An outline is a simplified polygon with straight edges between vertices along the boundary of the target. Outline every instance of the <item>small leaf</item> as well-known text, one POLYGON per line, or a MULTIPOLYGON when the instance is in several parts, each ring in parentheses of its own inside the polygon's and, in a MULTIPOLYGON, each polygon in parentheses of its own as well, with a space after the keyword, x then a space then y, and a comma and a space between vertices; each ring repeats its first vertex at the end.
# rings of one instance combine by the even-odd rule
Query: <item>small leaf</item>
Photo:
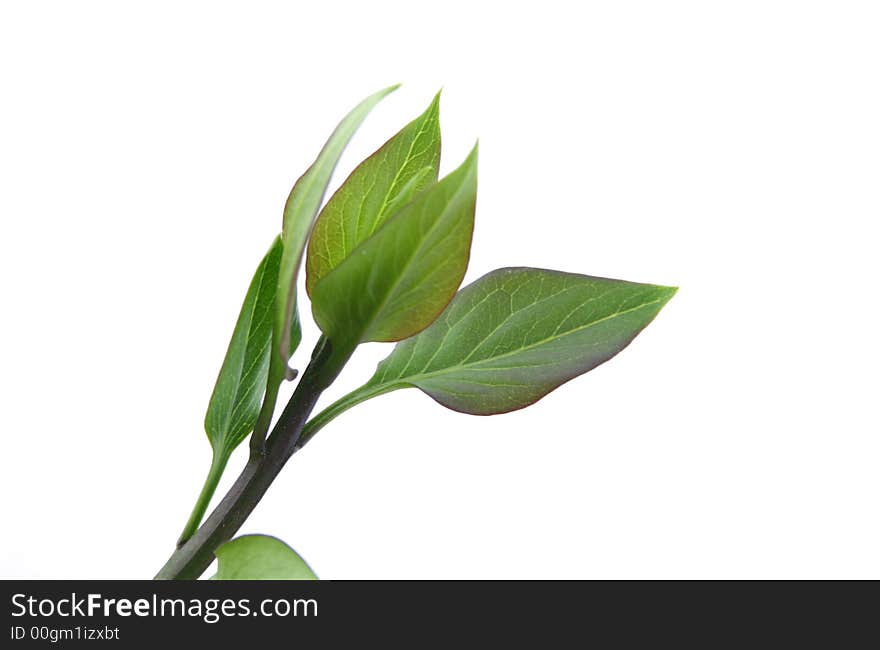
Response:
POLYGON ((626 347, 675 293, 678 289, 532 268, 507 268, 493 271, 460 291, 438 319, 421 333, 398 344, 365 385, 338 400, 308 422, 303 432, 300 447, 340 413, 363 401, 402 388, 417 387, 448 408, 470 414, 487 415, 502 413, 528 406, 567 381, 604 363, 626 347))
POLYGON ((284 251, 280 267, 277 291, 277 304, 275 318, 275 335, 273 347, 278 353, 280 373, 286 373, 286 365, 298 345, 301 334, 296 302, 296 281, 307 239, 336 165, 345 147, 357 129, 375 105, 399 86, 395 85, 373 94, 355 107, 339 124, 312 165, 297 181, 291 191, 284 208, 282 235, 284 251))
POLYGON ((347 258, 357 246, 372 235, 401 205, 399 194, 413 194, 435 182, 437 178, 440 154, 439 93, 424 113, 411 122, 356 168, 329 200, 316 221, 309 243, 306 264, 308 294, 312 294, 317 283, 347 258))
POLYGON ((216 383, 210 400, 205 419, 205 428, 216 455, 226 456, 252 431, 260 409, 262 397, 266 388, 272 332, 272 318, 282 246, 280 238, 276 237, 271 247, 260 263, 250 284, 216 383))
POLYGON ((244 535, 224 544, 217 549, 218 570, 213 579, 218 580, 317 580, 317 576, 300 556, 291 548, 279 539, 264 535, 244 535))
POLYGON ((394 341, 408 337, 426 327, 438 316, 457 290, 466 270, 472 237, 477 184, 477 150, 476 146, 461 166, 442 180, 418 195, 357 248, 315 286, 312 296, 313 313, 318 324, 337 349, 350 350, 359 343, 369 341, 394 341))

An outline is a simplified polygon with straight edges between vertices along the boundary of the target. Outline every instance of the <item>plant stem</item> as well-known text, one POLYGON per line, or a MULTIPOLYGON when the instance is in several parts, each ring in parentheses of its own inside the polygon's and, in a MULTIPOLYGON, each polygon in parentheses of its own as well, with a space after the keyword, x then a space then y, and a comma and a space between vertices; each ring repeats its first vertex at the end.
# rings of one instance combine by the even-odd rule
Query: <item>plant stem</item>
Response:
POLYGON ((260 455, 264 452, 266 438, 276 406, 278 394, 283 376, 278 373, 275 360, 276 355, 272 355, 271 359, 266 389, 260 411, 251 436, 250 447, 252 455, 260 455))
POLYGON ((178 548, 191 538, 201 522, 227 464, 230 454, 225 450, 220 450, 214 453, 209 472, 190 516, 177 542, 178 548))
POLYGON ((300 449, 314 437, 321 429, 338 416, 354 406, 374 397, 405 387, 405 384, 381 384, 376 386, 363 386, 349 393, 327 407, 305 424, 296 446, 296 450, 300 449))
MULTIPOLYGON (((279 372, 273 357, 268 373, 267 383, 260 411, 252 432, 250 446, 252 456, 260 456, 264 455, 266 437, 271 424, 284 371, 279 372)), ((232 450, 223 450, 220 454, 214 453, 211 469, 189 519, 177 543, 179 549, 194 533, 200 524, 225 468, 232 450)))
POLYGON ((156 579, 197 579, 213 561, 215 550, 234 535, 256 506, 287 461, 294 452, 307 419, 324 389, 335 379, 347 359, 347 355, 333 355, 328 341, 322 337, 315 349, 312 359, 268 440, 263 454, 253 452, 240 476, 205 522, 186 543, 176 550, 156 575, 156 579))

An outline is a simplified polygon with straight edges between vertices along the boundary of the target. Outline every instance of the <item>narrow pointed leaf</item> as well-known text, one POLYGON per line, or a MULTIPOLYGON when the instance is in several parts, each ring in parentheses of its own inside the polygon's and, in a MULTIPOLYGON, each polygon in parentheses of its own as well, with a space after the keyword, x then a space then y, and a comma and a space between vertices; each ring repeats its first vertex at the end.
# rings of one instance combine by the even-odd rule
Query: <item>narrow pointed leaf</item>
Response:
POLYGON ((281 238, 276 238, 255 272, 236 323, 230 343, 209 403, 205 419, 205 428, 215 452, 225 454, 231 452, 252 430, 260 410, 261 400, 266 387, 272 332, 272 321, 279 266, 282 254, 281 238))
POLYGON ((337 349, 348 350, 360 342, 401 340, 423 329, 437 317, 455 293, 466 271, 472 236, 477 184, 477 147, 458 169, 414 198, 315 286, 312 296, 313 313, 318 324, 337 349))
POLYGON ((400 195, 413 194, 435 182, 437 178, 440 156, 439 93, 424 113, 411 122, 356 168, 329 200, 316 221, 309 243, 306 264, 308 294, 312 294, 317 283, 347 258, 357 246, 373 234, 401 205, 400 195))
POLYGON ((244 535, 224 544, 217 549, 218 570, 213 579, 218 580, 316 580, 317 576, 300 556, 291 548, 279 539, 264 535, 244 535))
POLYGON ((319 209, 333 172, 344 149, 357 129, 375 105, 399 86, 395 85, 373 94, 355 107, 339 124, 312 165, 297 181, 291 191, 284 208, 282 236, 284 247, 280 268, 277 290, 274 349, 278 351, 279 361, 283 361, 283 370, 299 343, 300 329, 296 301, 296 280, 309 233, 319 209))
POLYGON ((399 343, 364 386, 343 397, 309 422, 303 434, 303 444, 336 416, 360 402, 400 388, 417 387, 448 408, 470 414, 487 415, 507 412, 528 406, 567 381, 600 365, 625 348, 676 292, 676 288, 614 280, 540 269, 508 268, 493 271, 461 290, 433 325, 413 337, 399 343))

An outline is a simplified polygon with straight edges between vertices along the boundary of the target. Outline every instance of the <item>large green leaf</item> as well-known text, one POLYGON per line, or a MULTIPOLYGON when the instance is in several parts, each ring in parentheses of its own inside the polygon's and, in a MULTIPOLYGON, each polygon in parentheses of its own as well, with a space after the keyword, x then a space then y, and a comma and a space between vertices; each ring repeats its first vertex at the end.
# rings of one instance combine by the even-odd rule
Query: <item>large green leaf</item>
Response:
POLYGON ((397 345, 391 355, 380 363, 370 382, 330 406, 306 425, 302 444, 338 414, 366 399, 401 388, 416 386, 445 406, 463 412, 480 415, 503 413, 528 406, 567 381, 600 365, 625 348, 676 292, 674 288, 530 268, 507 268, 494 271, 461 290, 440 317, 429 328, 397 345))
POLYGON ((216 456, 225 457, 252 431, 260 410, 261 399, 266 388, 272 332, 272 321, 279 266, 282 254, 281 239, 277 237, 257 268, 248 290, 207 409, 205 420, 205 428, 216 456))
POLYGON ((297 181, 291 191, 284 208, 282 236, 284 247, 277 287, 278 294, 275 321, 275 336, 273 348, 278 352, 279 358, 276 364, 286 372, 286 365, 295 350, 300 330, 296 301, 296 281, 308 237, 333 172, 345 147, 357 129, 375 105, 399 86, 395 85, 375 93, 358 104, 339 124, 312 165, 297 181))
POLYGON ((317 283, 347 258, 358 245, 372 235, 401 205, 399 194, 412 194, 436 182, 440 156, 439 93, 427 109, 358 166, 329 200, 316 221, 309 243, 306 264, 308 294, 312 294, 317 283))
POLYGON ((317 576, 300 556, 291 548, 279 539, 264 535, 244 535, 224 544, 217 549, 218 570, 213 579, 218 580, 316 580, 317 576))
POLYGON ((457 290, 467 267, 473 229, 477 184, 477 147, 457 170, 418 195, 390 219, 315 286, 312 295, 313 313, 318 324, 337 350, 348 351, 361 342, 401 340, 423 329, 438 316, 457 290))

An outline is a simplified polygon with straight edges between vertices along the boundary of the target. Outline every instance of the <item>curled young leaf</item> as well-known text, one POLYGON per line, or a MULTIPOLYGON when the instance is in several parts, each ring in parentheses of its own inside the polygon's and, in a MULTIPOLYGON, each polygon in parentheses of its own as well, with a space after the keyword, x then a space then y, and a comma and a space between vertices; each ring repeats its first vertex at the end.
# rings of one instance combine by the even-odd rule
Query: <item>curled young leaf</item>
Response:
POLYGON ((426 110, 359 165, 333 195, 322 210, 317 220, 309 241, 306 263, 306 288, 311 297, 317 283, 347 258, 358 245, 372 235, 401 205, 400 195, 412 195, 436 181, 440 156, 439 93, 426 110))
POLYGON ((355 107, 339 124, 312 165, 297 181, 291 191, 284 208, 282 236, 284 247, 278 282, 274 348, 279 356, 278 365, 284 370, 299 341, 300 329, 296 301, 296 281, 307 239, 333 172, 344 149, 357 129, 375 105, 399 86, 395 85, 371 95, 355 107))
POLYGON ((317 580, 317 577, 305 561, 290 547, 279 539, 264 535, 244 535, 228 542, 219 547, 215 553, 218 560, 218 570, 212 579, 217 580, 317 580))
POLYGON ((252 431, 260 410, 261 401, 266 387, 272 334, 272 320, 282 246, 280 238, 276 237, 257 269, 247 292, 224 360, 210 400, 205 419, 205 428, 216 456, 225 457, 252 431))
POLYGON ((398 344, 366 384, 330 406, 307 425, 302 444, 337 415, 362 401, 400 388, 417 387, 449 409, 477 415, 498 414, 526 407, 567 381, 600 365, 625 348, 676 292, 676 288, 614 280, 541 269, 509 268, 495 270, 461 290, 439 318, 422 332, 398 344))
POLYGON ((434 185, 419 194, 359 246, 343 261, 314 286, 312 297, 314 319, 337 349, 349 350, 361 342, 401 340, 425 328, 437 317, 455 293, 465 273, 469 256, 473 227, 477 185, 477 147, 472 152, 459 168, 434 185))

